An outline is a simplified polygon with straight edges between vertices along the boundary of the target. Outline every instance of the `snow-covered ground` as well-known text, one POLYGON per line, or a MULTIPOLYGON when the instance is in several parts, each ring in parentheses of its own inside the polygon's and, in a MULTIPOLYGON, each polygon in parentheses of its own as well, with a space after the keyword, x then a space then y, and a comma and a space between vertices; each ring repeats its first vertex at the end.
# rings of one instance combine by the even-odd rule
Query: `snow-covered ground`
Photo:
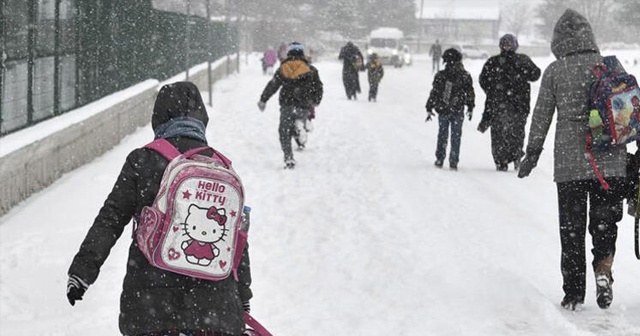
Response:
MULTIPOLYGON (((528 179, 517 179, 515 172, 496 172, 491 158, 489 135, 476 132, 485 98, 476 81, 484 61, 465 61, 476 83, 477 106, 472 122, 465 121, 458 172, 433 167, 437 122, 424 123, 424 107, 433 78, 430 61, 420 56, 412 67, 397 69, 387 66, 377 103, 368 103, 364 94, 355 102, 346 99, 341 82, 341 65, 332 59, 316 63, 326 90, 306 152, 295 152, 298 165, 294 171, 282 170, 282 155, 277 138, 278 106, 275 95, 261 114, 255 105, 268 77, 262 75, 257 56, 252 56, 239 74, 215 84, 208 135, 210 143, 232 159, 245 184, 248 204, 252 206, 251 248, 253 283, 252 314, 277 335, 640 335, 640 263, 633 255, 633 218, 626 216, 619 226, 618 252, 614 266, 614 302, 608 311, 597 308, 591 270, 584 310, 571 313, 558 307, 562 297, 556 191, 552 178, 552 132, 538 166, 528 179)), ((52 186, 21 203, 0 220, 0 335, 117 335, 119 297, 130 236, 124 233, 84 300, 71 307, 65 296, 68 265, 112 186, 128 151, 150 141, 153 134, 149 125, 124 139, 115 149, 63 177, 52 186)), ((627 70, 640 75, 640 67, 632 65, 637 50, 625 56, 627 70)), ((544 69, 552 58, 535 58, 535 62, 544 69)), ((360 74, 364 93, 367 89, 366 75, 360 74)), ((533 84, 533 98, 537 96, 539 82, 533 84)))

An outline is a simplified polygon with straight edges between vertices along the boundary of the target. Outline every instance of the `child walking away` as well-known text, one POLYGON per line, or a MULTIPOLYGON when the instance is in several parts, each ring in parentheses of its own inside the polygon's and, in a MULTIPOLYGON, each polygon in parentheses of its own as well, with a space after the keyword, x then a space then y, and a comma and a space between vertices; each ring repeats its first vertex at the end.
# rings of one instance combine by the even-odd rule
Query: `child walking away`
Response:
POLYGON ((471 120, 475 97, 472 78, 462 64, 462 55, 458 50, 451 48, 444 52, 442 58, 446 68, 438 72, 434 79, 431 92, 426 105, 428 115, 426 121, 431 120, 434 109, 438 114, 439 129, 437 140, 435 167, 441 168, 445 159, 447 146, 450 132, 451 132, 451 145, 449 157, 450 169, 457 170, 458 166, 461 140, 462 126, 464 119, 464 109, 466 105, 468 119, 471 120))
POLYGON ((305 57, 303 44, 294 42, 289 45, 287 57, 276 71, 272 79, 268 82, 261 95, 258 104, 259 110, 263 112, 270 97, 280 90, 279 100, 280 109, 279 139, 284 156, 285 169, 293 169, 296 163, 294 159, 292 147, 292 138, 296 140, 300 150, 304 149, 307 139, 306 135, 305 122, 309 120, 310 111, 321 102, 323 94, 323 86, 316 68, 309 64, 305 57))
POLYGON ((243 333, 252 295, 248 250, 241 243, 246 235, 239 229, 244 197, 240 181, 234 173, 229 160, 206 144, 205 130, 209 119, 198 89, 192 82, 179 82, 163 86, 157 96, 151 120, 156 140, 144 147, 133 150, 128 156, 111 192, 99 212, 74 258, 68 271, 67 297, 71 305, 82 299, 89 286, 96 281, 103 263, 131 220, 138 224, 130 247, 120 301, 119 330, 124 335, 239 335, 243 333), (207 170, 206 161, 225 169, 211 176, 207 170), (212 182, 223 177, 230 178, 225 182, 212 182), (193 179, 195 172, 205 174, 193 179), (181 169, 183 162, 189 168, 181 169), (154 251, 149 246, 158 246, 154 251))
POLYGON ((274 67, 278 60, 276 51, 270 45, 265 51, 263 54, 262 61, 263 74, 268 75, 273 75, 274 67))
POLYGON ((379 83, 384 75, 384 70, 381 62, 379 57, 376 53, 372 53, 369 57, 369 61, 366 65, 367 72, 369 85, 369 101, 376 101, 377 97, 379 83))

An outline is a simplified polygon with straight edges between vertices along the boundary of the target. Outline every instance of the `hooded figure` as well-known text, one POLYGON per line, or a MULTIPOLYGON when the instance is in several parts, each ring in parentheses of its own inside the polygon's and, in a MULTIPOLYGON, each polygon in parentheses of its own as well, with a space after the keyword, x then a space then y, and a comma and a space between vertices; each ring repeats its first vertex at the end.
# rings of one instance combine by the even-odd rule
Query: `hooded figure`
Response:
MULTIPOLYGON (((165 271, 150 264, 139 249, 134 238, 130 244, 125 276, 120 301, 119 327, 122 335, 161 334, 172 332, 189 334, 202 331, 233 335, 239 335, 244 331, 243 304, 247 309, 252 295, 250 288, 251 280, 247 249, 243 254, 243 260, 238 270, 239 282, 233 276, 221 281, 209 281, 165 271)), ((111 249, 122 235, 128 223, 139 215, 143 207, 152 205, 158 191, 161 179, 168 162, 162 155, 151 149, 141 148, 134 150, 128 155, 115 184, 95 219, 69 269, 69 281, 67 295, 71 304, 81 299, 88 286, 96 281, 101 267, 109 255, 111 249)), ((205 129, 209 119, 197 86, 189 82, 179 82, 163 86, 157 96, 151 119, 156 138, 165 138, 181 152, 206 145, 205 129)), ((211 151, 204 151, 204 155, 213 155, 211 151)))
POLYGON ((278 61, 277 53, 273 47, 270 46, 264 51, 262 59, 263 74, 273 74, 273 68, 278 61))
POLYGON ((346 94, 348 99, 357 99, 356 94, 361 92, 359 77, 359 71, 364 70, 363 56, 358 47, 351 42, 349 42, 341 48, 338 59, 343 61, 342 79, 346 94))
MULTIPOLYGON (((586 267, 585 234, 587 228, 592 237, 593 268, 596 280, 597 303, 603 309, 609 307, 613 298, 612 287, 612 266, 617 236, 617 223, 622 217, 622 195, 620 189, 626 175, 626 148, 614 148, 609 151, 593 152, 601 171, 611 187, 608 191, 602 188, 586 156, 586 135, 588 131, 590 85, 596 78, 590 71, 598 64, 603 62, 590 25, 586 18, 577 12, 569 9, 559 19, 554 28, 551 49, 556 58, 544 72, 536 104, 533 113, 525 158, 522 162, 518 176, 522 178, 528 176, 537 163, 554 117, 557 110, 554 146, 554 180, 557 185, 561 246, 561 263, 564 297, 560 305, 571 310, 584 303, 586 287, 586 267)), ((618 63, 617 70, 625 70, 618 63)))
POLYGON ((436 155, 435 167, 442 168, 446 154, 446 150, 450 131, 451 133, 451 146, 449 160, 450 169, 457 170, 458 165, 461 141, 462 126, 464 119, 464 108, 467 107, 467 116, 471 121, 474 105, 475 95, 471 76, 464 68, 462 61, 462 54, 454 48, 449 48, 443 53, 442 58, 446 68, 438 72, 434 78, 431 91, 426 106, 428 115, 427 120, 431 120, 434 108, 438 115, 439 129, 435 157, 436 155))
POLYGON ((376 53, 372 53, 369 58, 369 61, 366 65, 368 79, 369 85, 369 95, 368 99, 375 102, 377 98, 378 88, 380 82, 384 75, 384 70, 383 66, 379 57, 376 53))
POLYGON ((323 86, 316 68, 309 64, 304 53, 304 45, 293 41, 288 48, 287 57, 265 87, 258 103, 259 110, 264 111, 267 101, 279 90, 280 115, 279 134, 279 139, 284 156, 285 168, 289 169, 295 167, 296 162, 294 158, 291 141, 296 140, 300 150, 304 149, 307 138, 304 126, 314 107, 320 104, 323 94, 323 86))
POLYGON ((507 34, 500 39, 499 46, 501 51, 499 55, 489 58, 484 65, 479 78, 480 85, 486 94, 485 109, 478 130, 482 132, 491 127, 492 156, 498 171, 507 171, 509 163, 513 162, 516 171, 519 167, 520 161, 524 154, 523 150, 526 124, 530 110, 530 82, 538 80, 540 76, 541 71, 526 54, 516 53, 518 46, 517 38, 513 35, 507 34))
POLYGON ((505 34, 500 38, 499 43, 499 47, 501 51, 502 52, 506 52, 510 51, 514 52, 518 49, 519 45, 517 38, 514 35, 510 34, 505 34))

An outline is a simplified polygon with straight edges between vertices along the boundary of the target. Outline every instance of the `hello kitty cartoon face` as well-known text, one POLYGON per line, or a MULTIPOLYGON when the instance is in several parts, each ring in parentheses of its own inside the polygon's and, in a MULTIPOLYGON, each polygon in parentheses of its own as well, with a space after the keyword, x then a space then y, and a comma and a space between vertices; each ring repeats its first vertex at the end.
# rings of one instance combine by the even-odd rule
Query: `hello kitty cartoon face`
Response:
POLYGON ((225 209, 221 208, 219 209, 214 206, 207 208, 201 208, 194 204, 191 204, 188 209, 188 214, 183 224, 186 235, 192 239, 204 243, 215 243, 224 239, 228 230, 226 227, 227 218, 225 209))

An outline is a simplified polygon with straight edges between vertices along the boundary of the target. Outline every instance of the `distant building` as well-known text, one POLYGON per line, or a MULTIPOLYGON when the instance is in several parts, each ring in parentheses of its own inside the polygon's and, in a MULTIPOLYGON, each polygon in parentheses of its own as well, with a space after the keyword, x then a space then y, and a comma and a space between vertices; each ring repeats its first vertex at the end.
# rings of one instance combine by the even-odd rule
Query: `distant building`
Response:
POLYGON ((438 39, 445 44, 453 42, 464 42, 476 44, 492 44, 499 39, 500 17, 500 10, 498 6, 486 6, 482 7, 474 6, 429 6, 425 4, 422 13, 418 12, 417 15, 418 27, 417 34, 420 39, 426 43, 430 43, 438 39))

